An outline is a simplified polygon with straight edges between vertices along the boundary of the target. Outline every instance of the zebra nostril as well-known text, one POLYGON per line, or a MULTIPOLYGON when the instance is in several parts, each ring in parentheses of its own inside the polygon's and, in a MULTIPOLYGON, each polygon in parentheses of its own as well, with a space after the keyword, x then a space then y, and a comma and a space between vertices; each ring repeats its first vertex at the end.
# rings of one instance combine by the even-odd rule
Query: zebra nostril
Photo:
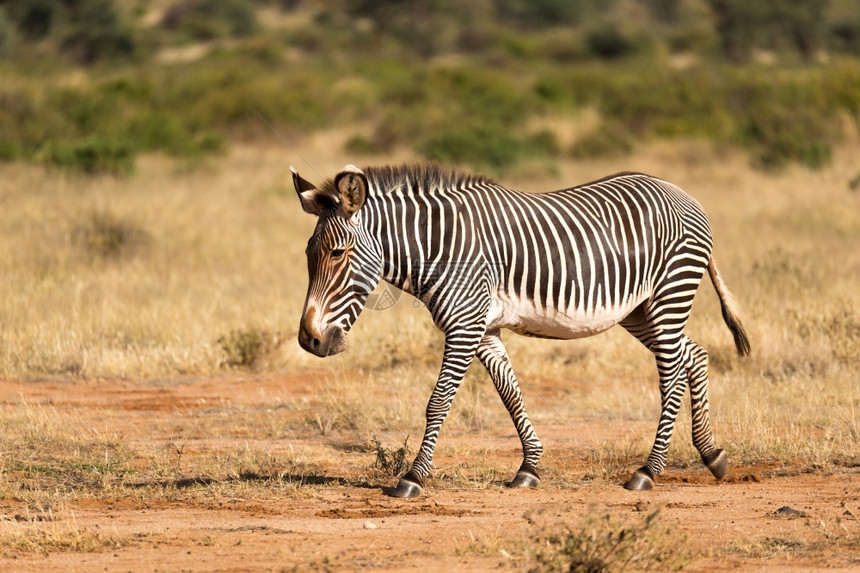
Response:
POLYGON ((312 346, 315 348, 319 347, 320 343, 321 343, 319 339, 317 338, 313 338, 311 342, 312 346))

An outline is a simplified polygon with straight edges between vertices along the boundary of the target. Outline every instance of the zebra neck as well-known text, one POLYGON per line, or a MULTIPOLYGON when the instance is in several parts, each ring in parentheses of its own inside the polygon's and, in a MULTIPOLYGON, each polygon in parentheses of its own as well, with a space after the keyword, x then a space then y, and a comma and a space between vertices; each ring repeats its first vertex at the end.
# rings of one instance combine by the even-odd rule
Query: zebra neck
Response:
POLYGON ((457 215, 457 200, 451 193, 437 192, 430 196, 426 194, 395 192, 376 197, 369 207, 373 215, 369 220, 371 234, 378 240, 382 263, 382 279, 410 294, 422 299, 433 294, 443 279, 456 267, 462 266, 463 252, 455 247, 462 244, 467 233, 463 219, 457 215))

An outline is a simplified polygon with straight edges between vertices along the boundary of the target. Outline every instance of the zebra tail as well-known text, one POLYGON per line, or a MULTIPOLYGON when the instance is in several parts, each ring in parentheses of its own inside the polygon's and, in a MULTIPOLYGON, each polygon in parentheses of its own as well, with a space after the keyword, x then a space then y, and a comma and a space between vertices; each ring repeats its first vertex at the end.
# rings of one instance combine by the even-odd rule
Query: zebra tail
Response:
POLYGON ((749 341, 740 319, 740 313, 738 305, 719 273, 712 255, 708 263, 708 269, 709 275, 719 298, 720 302, 723 319, 733 336, 736 348, 739 356, 748 356, 751 350, 749 341))

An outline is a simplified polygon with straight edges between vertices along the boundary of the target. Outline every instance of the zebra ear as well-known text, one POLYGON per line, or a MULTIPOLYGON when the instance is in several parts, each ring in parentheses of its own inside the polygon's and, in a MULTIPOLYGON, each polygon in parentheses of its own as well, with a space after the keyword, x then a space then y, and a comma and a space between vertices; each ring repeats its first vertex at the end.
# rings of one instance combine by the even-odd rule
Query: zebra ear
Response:
POLYGON ((334 182, 336 188, 340 194, 342 199, 341 204, 341 210, 344 215, 351 216, 361 209, 366 200, 367 194, 367 179, 364 173, 359 169, 352 165, 348 165, 341 170, 335 178, 334 182))
POLYGON ((291 166, 290 168, 295 189, 299 197, 303 210, 308 213, 319 216, 326 208, 330 208, 337 204, 337 199, 317 188, 311 183, 299 176, 296 170, 291 166))

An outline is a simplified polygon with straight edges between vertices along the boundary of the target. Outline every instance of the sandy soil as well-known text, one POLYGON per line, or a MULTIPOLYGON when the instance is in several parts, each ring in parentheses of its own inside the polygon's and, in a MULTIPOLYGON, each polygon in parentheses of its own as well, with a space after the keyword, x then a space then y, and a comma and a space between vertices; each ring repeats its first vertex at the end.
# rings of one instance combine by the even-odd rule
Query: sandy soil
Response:
MULTIPOLYGON (((150 495, 158 480, 106 489, 96 494, 67 495, 50 517, 84 530, 126 540, 119 548, 101 547, 91 552, 61 551, 40 554, 3 547, 0 551, 0 569, 21 571, 170 570, 416 569, 427 570, 527 568, 535 566, 535 538, 544 526, 581 523, 586 514, 610 514, 623 521, 636 522, 652 509, 660 508, 660 522, 692 554, 687 569, 698 571, 723 569, 860 570, 860 471, 854 467, 813 473, 789 466, 731 467, 725 480, 716 483, 702 466, 669 469, 652 492, 627 492, 613 479, 582 479, 589 462, 581 450, 634 422, 581 420, 582 432, 574 442, 566 425, 540 424, 546 449, 554 451, 538 490, 514 491, 504 488, 502 479, 445 479, 466 454, 488 451, 494 467, 516 469, 519 453, 509 429, 484 431, 480 436, 445 432, 437 461, 437 476, 418 500, 393 500, 382 495, 381 488, 393 481, 368 470, 374 454, 350 446, 347 439, 306 431, 260 430, 302 416, 300 407, 287 406, 272 413, 271 404, 313 400, 314 374, 232 375, 211 378, 163 381, 0 381, 4 409, 20 408, 22 404, 47 404, 109 434, 121 434, 127 447, 136 452, 158 451, 182 439, 187 462, 177 461, 176 477, 164 480, 165 494, 150 495), (194 464, 214 452, 264 444, 267 452, 301 452, 314 469, 300 487, 273 489, 254 476, 237 477, 244 487, 218 487, 231 480, 228 475, 201 477, 194 464), (789 506, 803 514, 779 514, 782 506, 789 506)), ((50 527, 33 517, 33 511, 21 495, 0 499, 0 517, 23 527, 50 527)))

